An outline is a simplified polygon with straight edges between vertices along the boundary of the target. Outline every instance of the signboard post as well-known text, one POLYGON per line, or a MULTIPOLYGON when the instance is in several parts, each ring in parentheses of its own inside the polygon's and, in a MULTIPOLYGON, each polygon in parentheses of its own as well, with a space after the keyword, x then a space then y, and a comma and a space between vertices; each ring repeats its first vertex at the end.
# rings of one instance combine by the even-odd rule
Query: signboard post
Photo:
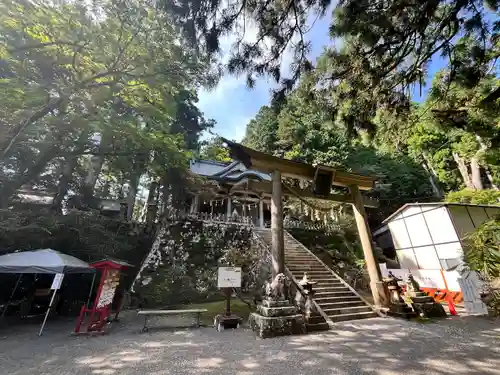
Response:
POLYGON ((241 288, 241 267, 219 267, 218 272, 218 287, 222 290, 226 297, 226 310, 224 314, 217 315, 214 320, 214 325, 218 331, 228 328, 238 328, 242 319, 231 312, 230 301, 233 288, 241 288))
POLYGON ((51 299, 46 313, 40 330, 38 335, 41 336, 49 314, 53 305, 54 300, 57 292, 60 288, 62 284, 62 282, 64 278, 64 274, 60 273, 54 275, 54 278, 50 289, 53 290, 51 299))
POLYGON ((218 272, 218 288, 241 288, 241 267, 219 267, 218 272))

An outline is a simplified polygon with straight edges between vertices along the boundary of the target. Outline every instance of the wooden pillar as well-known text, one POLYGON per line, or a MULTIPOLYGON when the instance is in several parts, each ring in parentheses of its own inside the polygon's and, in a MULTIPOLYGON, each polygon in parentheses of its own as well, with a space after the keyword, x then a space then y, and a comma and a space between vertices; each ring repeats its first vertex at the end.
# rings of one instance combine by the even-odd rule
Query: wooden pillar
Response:
POLYGON ((384 289, 381 280, 379 268, 374 255, 372 244, 371 234, 369 228, 363 202, 364 201, 357 185, 351 185, 349 189, 354 200, 353 209, 358 231, 370 280, 370 285, 375 305, 379 307, 386 303, 387 298, 386 298, 384 289))
POLYGON ((273 268, 272 271, 273 279, 278 274, 284 272, 284 243, 283 220, 282 193, 281 176, 281 171, 275 170, 272 175, 272 188, 271 211, 271 215, 272 253, 272 264, 273 268))
MULTIPOLYGON (((299 213, 301 217, 304 213, 304 204, 302 200, 300 200, 299 213)), ((304 181, 303 179, 299 179, 299 186, 302 191, 304 188, 304 181)))
POLYGON ((194 213, 198 212, 199 208, 199 195, 195 195, 193 198, 190 209, 190 213, 194 213))
POLYGON ((231 196, 229 196, 227 197, 226 208, 226 217, 227 221, 231 221, 231 217, 232 213, 231 211, 232 209, 231 205, 232 201, 231 200, 231 196))
POLYGON ((264 228, 264 203, 262 198, 260 198, 259 201, 259 226, 262 228, 264 228))

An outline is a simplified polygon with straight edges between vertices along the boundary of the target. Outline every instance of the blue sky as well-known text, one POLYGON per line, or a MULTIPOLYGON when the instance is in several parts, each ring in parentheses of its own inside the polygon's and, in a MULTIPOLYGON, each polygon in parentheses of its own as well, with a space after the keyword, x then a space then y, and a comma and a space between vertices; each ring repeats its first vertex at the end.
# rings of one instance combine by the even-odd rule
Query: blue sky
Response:
MULTIPOLYGON (((205 117, 214 119, 217 123, 213 132, 222 136, 239 141, 244 137, 246 125, 256 114, 261 106, 269 104, 270 98, 270 90, 276 85, 272 79, 265 78, 259 79, 253 89, 248 89, 245 80, 245 76, 237 77, 225 74, 216 87, 210 91, 202 90, 199 93, 199 108, 204 113, 205 117)), ((325 18, 316 20, 313 26, 307 35, 308 39, 312 41, 312 49, 310 54, 310 58, 315 59, 321 54, 324 46, 331 44, 328 34, 328 30, 330 18, 330 12, 325 18)), ((291 61, 291 56, 285 54, 282 65, 285 69, 291 61)), ((221 43, 223 51, 232 43, 229 37, 225 42, 221 43)))
MULTIPOLYGON (((199 107, 206 117, 216 120, 217 124, 212 131, 216 134, 238 141, 243 138, 247 124, 256 114, 261 106, 269 104, 270 97, 270 90, 276 85, 271 79, 265 78, 259 79, 253 89, 248 89, 245 82, 245 76, 237 77, 225 74, 216 87, 210 91, 203 90, 199 91, 199 107)), ((330 20, 330 11, 325 18, 316 20, 306 37, 312 42, 312 49, 309 56, 313 61, 320 55, 325 46, 332 44, 328 31, 330 20)), ((429 78, 427 86, 422 89, 422 97, 417 86, 414 91, 413 99, 417 101, 423 100, 430 86, 431 77, 429 78)), ((444 65, 440 58, 432 63, 429 69, 430 77, 444 65)), ((232 38, 228 38, 220 44, 226 57, 232 38)), ((285 54, 282 65, 285 69, 291 60, 291 56, 285 54)))

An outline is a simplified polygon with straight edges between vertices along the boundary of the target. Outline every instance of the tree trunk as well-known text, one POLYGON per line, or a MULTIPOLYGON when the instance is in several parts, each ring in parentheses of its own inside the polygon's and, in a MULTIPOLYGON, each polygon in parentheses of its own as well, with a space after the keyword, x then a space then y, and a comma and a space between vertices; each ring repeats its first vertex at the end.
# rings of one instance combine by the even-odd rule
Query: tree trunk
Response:
POLYGON ((481 177, 481 168, 477 156, 475 156, 471 158, 470 166, 471 170, 471 179, 474 189, 478 190, 482 190, 484 189, 481 177))
MULTIPOLYGON (((488 148, 489 147, 485 144, 480 136, 476 134, 476 139, 480 147, 480 149, 476 155, 479 158, 482 154, 486 152, 488 148)), ((493 178, 491 174, 491 172, 488 166, 484 166, 485 173, 491 185, 491 189, 492 188, 499 191, 499 187, 495 184, 494 183, 493 178)))
POLYGON ((440 186, 437 177, 437 173, 429 162, 427 157, 426 156, 422 154, 422 156, 424 160, 422 164, 423 168, 429 173, 429 179, 435 196, 439 198, 441 198, 444 196, 444 192, 440 186))
POLYGON ((62 96, 61 98, 53 99, 49 101, 46 105, 39 109, 34 112, 24 120, 15 126, 12 132, 11 137, 7 137, 2 141, 0 145, 1 159, 4 159, 21 134, 23 134, 25 129, 32 124, 45 116, 60 106, 67 98, 62 96))
POLYGON ((146 220, 146 226, 149 230, 154 225, 157 213, 157 201, 158 189, 159 185, 157 181, 152 181, 149 188, 148 198, 146 203, 147 207, 146 220))
POLYGON ((69 190, 69 185, 72 179, 73 172, 77 164, 78 160, 78 155, 72 155, 67 157, 62 161, 63 167, 57 188, 57 192, 53 199, 52 206, 53 209, 58 212, 61 212, 62 208, 62 203, 69 190))
POLYGON ((129 189, 127 197, 127 211, 126 218, 127 222, 132 220, 135 204, 141 173, 137 171, 135 172, 134 172, 130 179, 129 184, 129 189))
POLYGON ((25 184, 32 181, 42 173, 49 162, 56 157, 60 149, 49 146, 40 152, 39 155, 31 165, 20 173, 18 175, 14 180, 6 182, 0 189, 1 204, 2 208, 6 206, 15 192, 25 184))
POLYGON ((468 169, 466 164, 464 160, 457 153, 453 153, 453 157, 455 161, 456 162, 461 175, 464 183, 467 188, 474 189, 474 185, 468 172, 468 169))
POLYGON ((84 183, 82 189, 82 195, 84 204, 89 204, 93 199, 95 186, 99 175, 101 172, 105 159, 104 152, 110 143, 111 143, 112 137, 109 131, 104 131, 101 135, 101 139, 99 145, 99 154, 91 156, 89 163, 88 172, 84 180, 84 183))
POLYGON ((485 167, 485 172, 489 181, 491 185, 491 188, 498 191, 499 190, 500 190, 498 186, 494 182, 493 177, 491 173, 489 168, 487 167, 485 167))
POLYGON ((83 131, 77 141, 78 146, 76 150, 74 150, 74 154, 65 157, 62 162, 63 166, 60 178, 57 189, 57 193, 54 197, 52 204, 53 209, 57 211, 57 212, 61 212, 62 207, 62 203, 69 190, 69 185, 73 178, 73 172, 78 163, 79 153, 83 152, 85 145, 89 135, 89 131, 85 130, 87 131, 83 131))

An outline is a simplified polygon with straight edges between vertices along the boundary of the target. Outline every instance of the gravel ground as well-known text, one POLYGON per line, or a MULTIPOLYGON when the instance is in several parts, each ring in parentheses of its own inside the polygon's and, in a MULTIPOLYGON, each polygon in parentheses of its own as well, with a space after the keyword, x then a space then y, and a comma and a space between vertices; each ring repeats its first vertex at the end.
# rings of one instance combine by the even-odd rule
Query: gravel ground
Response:
POLYGON ((385 318, 377 318, 360 321, 339 323, 336 329, 325 333, 262 340, 256 339, 252 332, 244 328, 232 331, 217 332, 212 328, 188 329, 158 329, 145 333, 139 333, 140 321, 127 319, 115 325, 113 331, 104 336, 76 337, 68 335, 74 322, 49 322, 44 337, 36 337, 37 326, 5 327, 0 331, 0 374, 18 375, 23 374, 78 375, 82 374, 153 375, 187 374, 246 375, 267 374, 271 375, 382 374, 500 374, 500 321, 474 317, 456 318, 425 324, 385 318))

